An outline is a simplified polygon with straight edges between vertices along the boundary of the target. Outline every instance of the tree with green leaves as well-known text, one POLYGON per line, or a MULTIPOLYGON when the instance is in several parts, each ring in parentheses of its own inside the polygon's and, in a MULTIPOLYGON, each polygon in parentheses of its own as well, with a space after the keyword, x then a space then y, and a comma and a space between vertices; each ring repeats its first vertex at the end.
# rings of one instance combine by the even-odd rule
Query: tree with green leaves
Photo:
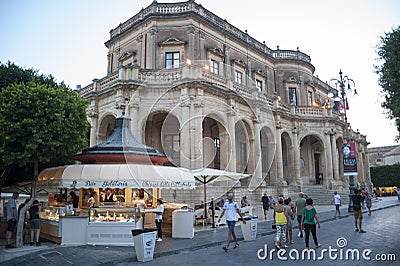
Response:
MULTIPOLYGON (((89 126, 86 116, 87 101, 63 84, 55 83, 53 77, 38 76, 38 72, 34 71, 29 75, 34 76, 32 80, 13 83, 1 88, 0 95, 0 162, 3 168, 15 164, 21 166, 33 165, 32 198, 21 211, 17 232, 17 246, 22 246, 23 216, 32 203, 36 195, 36 190, 38 175, 38 163, 46 163, 73 155, 80 151, 87 146, 87 133, 89 126), (43 80, 50 82, 41 82, 43 80)), ((7 76, 7 72, 0 75, 7 76)))
POLYGON ((381 64, 376 66, 376 73, 379 74, 379 84, 382 88, 385 99, 381 106, 387 110, 388 118, 395 120, 399 134, 396 138, 396 142, 400 140, 400 25, 398 28, 391 31, 380 38, 380 44, 376 47, 378 48, 377 52, 381 64))

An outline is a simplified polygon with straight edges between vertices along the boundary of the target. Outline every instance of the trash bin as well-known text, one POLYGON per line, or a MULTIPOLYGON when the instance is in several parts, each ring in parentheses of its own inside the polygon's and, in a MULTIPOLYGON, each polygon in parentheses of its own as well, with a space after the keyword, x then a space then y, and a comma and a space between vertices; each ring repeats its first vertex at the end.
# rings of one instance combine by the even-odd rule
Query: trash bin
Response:
POLYGON ((135 229, 131 230, 132 232, 137 259, 138 261, 143 262, 149 261, 153 260, 154 250, 156 239, 157 228, 145 228, 143 229, 135 229))
POLYGON ((244 216, 243 219, 245 220, 246 224, 241 223, 241 228, 243 236, 245 241, 249 241, 256 240, 257 232, 257 227, 258 217, 256 216, 244 216))

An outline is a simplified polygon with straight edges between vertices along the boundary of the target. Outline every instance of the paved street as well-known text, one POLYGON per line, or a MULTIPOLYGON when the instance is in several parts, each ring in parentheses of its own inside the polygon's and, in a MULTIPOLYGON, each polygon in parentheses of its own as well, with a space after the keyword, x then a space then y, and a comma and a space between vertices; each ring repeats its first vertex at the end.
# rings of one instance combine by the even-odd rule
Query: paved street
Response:
MULTIPOLYGON (((239 248, 225 252, 222 249, 222 245, 214 246, 196 251, 182 253, 174 255, 158 258, 145 265, 183 265, 188 263, 192 265, 283 265, 289 264, 302 265, 318 264, 329 265, 345 264, 348 265, 399 265, 400 257, 400 240, 395 236, 400 224, 399 220, 400 216, 400 207, 395 207, 374 212, 371 217, 364 214, 364 229, 368 233, 362 234, 354 232, 353 218, 349 217, 323 223, 322 222, 321 229, 317 231, 318 239, 323 246, 317 250, 316 256, 320 258, 322 249, 327 249, 320 259, 310 262, 310 260, 301 260, 301 252, 305 247, 304 239, 297 237, 297 231, 296 229, 295 244, 291 245, 286 249, 287 253, 282 256, 289 260, 283 261, 277 258, 277 252, 273 253, 272 260, 269 256, 264 260, 260 260, 257 256, 257 251, 267 245, 268 247, 268 256, 273 247, 274 235, 269 235, 258 238, 256 241, 246 242, 241 241, 239 248), (352 256, 349 256, 350 260, 346 261, 340 259, 340 251, 346 258, 346 250, 351 249, 359 249, 361 258, 363 250, 370 249, 373 251, 369 255, 371 261, 361 260, 351 260, 352 256), (390 254, 395 254, 397 262, 380 262, 373 260, 377 254, 389 255, 390 254), (347 246, 339 249, 337 241, 340 237, 343 241, 347 241, 347 246), (294 260, 290 260, 289 253, 294 257, 298 254, 294 250, 300 251, 300 259, 294 260), (331 258, 338 257, 335 259, 330 259, 328 251, 330 247, 337 250, 336 252, 332 251, 331 258)), ((310 247, 314 246, 310 238, 310 247)), ((261 252, 261 256, 266 255, 261 252)))
MULTIPOLYGON (((322 222, 321 229, 317 231, 318 238, 322 246, 316 253, 316 261, 309 260, 306 253, 306 259, 302 260, 302 253, 305 246, 304 239, 297 237, 297 228, 294 234, 294 244, 288 247, 282 257, 286 257, 288 261, 283 261, 278 258, 277 252, 272 252, 272 260, 270 256, 274 237, 270 221, 258 223, 258 238, 254 241, 240 241, 240 247, 234 250, 230 249, 227 253, 221 249, 226 239, 227 229, 223 228, 198 232, 194 239, 172 239, 168 238, 163 242, 156 245, 154 260, 146 263, 137 262, 134 247, 79 246, 75 247, 63 247, 47 243, 47 248, 25 255, 21 255, 5 262, 1 265, 90 265, 111 264, 123 266, 128 265, 260 265, 270 264, 275 265, 337 265, 338 263, 348 265, 398 265, 400 258, 400 243, 398 239, 398 230, 400 223, 400 204, 394 196, 381 202, 374 204, 375 209, 370 217, 364 213, 364 229, 368 232, 364 234, 355 233, 353 217, 342 208, 344 216, 340 219, 333 219, 333 211, 322 211, 319 215, 322 222), (257 252, 265 247, 267 245, 268 255, 264 260, 258 259, 257 252), (393 260, 384 262, 375 260, 378 256, 393 260), (358 252, 361 260, 352 259, 358 252), (372 259, 368 261, 362 258, 364 252, 365 256, 372 259), (291 259, 298 254, 300 259, 291 259), (345 260, 347 254, 349 260, 345 260), (369 253, 367 249, 372 249, 369 253)), ((239 238, 243 240, 240 227, 235 227, 239 238)), ((313 248, 312 239, 309 245, 313 248)), ((263 256, 264 252, 259 253, 263 256)))

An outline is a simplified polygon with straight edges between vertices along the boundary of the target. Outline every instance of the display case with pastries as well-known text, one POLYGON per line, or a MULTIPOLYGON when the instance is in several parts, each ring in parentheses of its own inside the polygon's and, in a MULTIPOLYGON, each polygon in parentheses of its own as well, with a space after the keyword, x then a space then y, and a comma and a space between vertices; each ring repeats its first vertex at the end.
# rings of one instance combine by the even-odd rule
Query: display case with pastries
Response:
POLYGON ((109 222, 116 223, 136 223, 138 218, 140 217, 140 211, 136 208, 132 207, 128 208, 118 207, 100 207, 96 208, 89 208, 89 222, 92 223, 111 223, 109 222))
POLYGON ((42 219, 47 220, 59 222, 60 217, 65 216, 65 207, 53 206, 43 206, 45 207, 41 207, 41 212, 40 210, 39 217, 42 219))

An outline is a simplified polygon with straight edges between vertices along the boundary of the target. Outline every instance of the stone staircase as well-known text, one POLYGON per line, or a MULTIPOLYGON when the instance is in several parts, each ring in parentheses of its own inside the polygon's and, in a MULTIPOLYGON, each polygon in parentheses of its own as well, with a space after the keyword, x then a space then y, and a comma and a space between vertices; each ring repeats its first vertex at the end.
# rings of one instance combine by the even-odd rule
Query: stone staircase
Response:
MULTIPOLYGON (((302 192, 313 199, 314 205, 329 205, 332 201, 334 195, 332 190, 330 190, 322 186, 316 185, 303 185, 302 190, 302 192)), ((348 204, 349 200, 348 196, 349 192, 345 190, 346 191, 337 191, 338 193, 341 197, 342 205, 348 204)), ((298 192, 295 192, 291 191, 290 194, 292 198, 293 199, 299 198, 298 197, 298 192)))

